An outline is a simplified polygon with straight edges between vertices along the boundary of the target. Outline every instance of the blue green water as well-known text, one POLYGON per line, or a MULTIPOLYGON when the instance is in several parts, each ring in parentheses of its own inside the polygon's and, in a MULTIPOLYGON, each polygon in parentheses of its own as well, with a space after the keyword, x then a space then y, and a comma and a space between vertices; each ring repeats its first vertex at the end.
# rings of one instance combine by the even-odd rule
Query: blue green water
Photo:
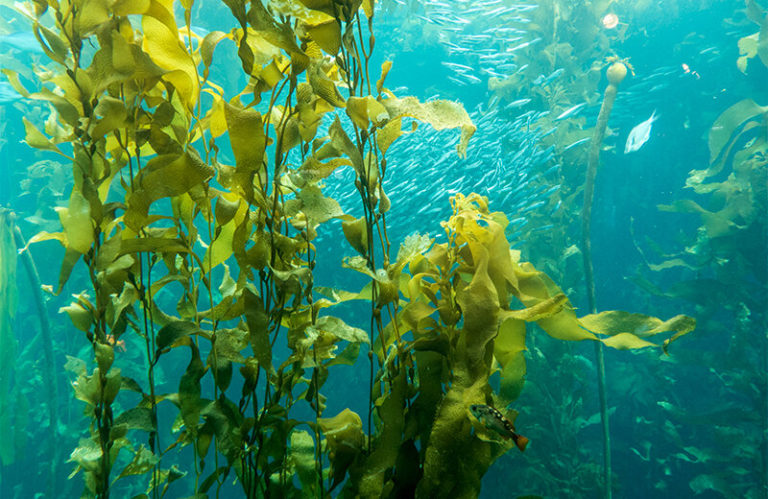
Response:
MULTIPOLYGON (((384 186, 394 206, 386 221, 394 247, 413 231, 446 240, 439 222, 451 216, 449 196, 473 191, 488 197, 491 210, 504 212, 510 222, 506 235, 514 249, 558 282, 582 316, 588 312, 579 244, 582 190, 591 138, 607 83, 605 71, 611 55, 628 61, 632 73, 619 86, 600 155, 592 217, 592 241, 597 309, 641 312, 664 318, 684 313, 697 319, 697 330, 671 345, 667 356, 656 348, 637 352, 604 349, 610 429, 614 497, 638 498, 659 497, 768 497, 768 166, 768 116, 755 116, 745 133, 742 126, 708 192, 696 192, 685 184, 692 170, 706 170, 711 163, 710 132, 721 114, 746 98, 768 106, 768 61, 755 54, 739 69, 740 41, 758 33, 766 43, 766 2, 746 2, 763 20, 763 33, 741 1, 507 1, 378 1, 373 30, 377 40, 370 67, 394 62, 385 85, 399 96, 412 95, 422 100, 447 99, 461 102, 478 128, 463 159, 456 154, 457 130, 435 130, 425 123, 391 147, 384 186), (740 184, 739 213, 728 212, 728 229, 713 236, 698 212, 663 208, 688 199, 714 214, 728 206, 736 150, 756 146, 749 184, 740 184), (640 150, 624 154, 629 132, 655 112, 657 118, 640 150), (498 90, 503 79, 515 82, 506 91, 498 90), (576 105, 578 110, 561 120, 554 119, 576 105), (617 15, 619 25, 610 27, 609 13, 617 15)), ((516 429, 532 441, 525 454, 513 449, 497 460, 484 477, 481 497, 601 497, 603 451, 593 345, 555 341, 536 329, 528 338, 526 385, 512 407, 519 412, 516 429)), ((59 310, 87 283, 82 268, 59 296, 45 295, 52 324, 60 422, 55 443, 49 435, 38 319, 30 287, 20 265, 18 272, 18 308, 13 329, 19 346, 12 386, 26 395, 31 407, 13 418, 24 425, 15 461, 0 467, 0 499, 35 497, 53 480, 61 497, 76 497, 82 489, 82 473, 67 480, 75 465, 66 460, 89 428, 80 403, 70 395, 72 376, 63 369, 68 356, 90 358, 91 345, 59 310), (50 459, 58 460, 57 477, 48 476, 50 459)), ((65 205, 72 183, 71 171, 60 157, 26 147, 22 116, 43 124, 48 108, 21 98, 0 104, 3 126, 0 204, 13 210, 27 240, 40 230, 57 231, 55 205, 65 205)), ((339 268, 340 257, 351 253, 336 220, 318 231, 316 285, 357 288, 366 280, 339 268)), ((328 394, 327 415, 348 407, 363 415, 368 395, 367 362, 333 370, 323 390, 328 394)), ((210 1, 196 3, 192 24, 208 31, 231 29, 234 22, 226 7, 210 1)), ((349 214, 362 216, 357 192, 347 188, 355 176, 348 168, 327 179, 327 190, 349 214)), ((235 46, 221 46, 210 77, 234 95, 246 80, 229 77, 231 64, 239 69, 235 46)), ((63 251, 53 242, 31 246, 44 284, 56 284, 63 251)), ((125 335, 124 372, 138 378, 146 365, 141 339, 125 335)), ((5 67, 41 64, 43 55, 0 43, 5 67)), ((187 358, 169 356, 157 374, 159 386, 178 384, 171 365, 185 370, 187 358)), ((366 327, 366 308, 343 304, 338 314, 357 327, 366 327)), ((220 497, 242 497, 231 474, 220 497)), ((174 458, 192 468, 192 454, 186 449, 174 458)), ((192 490, 181 486, 166 497, 186 497, 192 490)), ((308 407, 291 415, 298 419, 315 417, 308 407)), ((175 413, 160 412, 159 419, 170 424, 175 413)), ((15 427, 1 428, 0 438, 9 438, 15 427)), ((12 21, 8 33, 25 27, 12 21)))

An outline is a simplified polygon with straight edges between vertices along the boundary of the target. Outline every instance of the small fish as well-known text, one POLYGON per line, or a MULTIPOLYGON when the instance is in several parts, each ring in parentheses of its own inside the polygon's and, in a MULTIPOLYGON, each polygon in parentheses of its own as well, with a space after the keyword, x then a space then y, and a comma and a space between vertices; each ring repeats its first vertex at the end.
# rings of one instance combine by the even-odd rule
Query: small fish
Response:
POLYGON ((494 431, 506 439, 511 438, 520 451, 524 451, 530 440, 516 432, 513 423, 496 409, 491 406, 482 404, 475 404, 470 406, 470 411, 485 427, 494 431))
POLYGON ((531 98, 525 98, 517 100, 516 100, 510 103, 505 106, 505 109, 512 109, 516 108, 521 107, 531 102, 531 98))
POLYGON ((590 137, 586 137, 572 143, 564 148, 563 151, 567 151, 573 148, 590 140, 590 137))
POLYGON ((125 342, 124 340, 116 339, 114 335, 110 334, 107 334, 106 337, 108 345, 114 346, 116 350, 123 352, 127 351, 125 342))
POLYGON ((558 121, 568 118, 577 114, 586 106, 586 102, 584 102, 573 106, 564 111, 553 120, 558 121))
POLYGON ((653 123, 657 118, 654 110, 650 118, 647 120, 637 125, 630 131, 625 147, 625 154, 637 151, 649 140, 652 126, 653 123))

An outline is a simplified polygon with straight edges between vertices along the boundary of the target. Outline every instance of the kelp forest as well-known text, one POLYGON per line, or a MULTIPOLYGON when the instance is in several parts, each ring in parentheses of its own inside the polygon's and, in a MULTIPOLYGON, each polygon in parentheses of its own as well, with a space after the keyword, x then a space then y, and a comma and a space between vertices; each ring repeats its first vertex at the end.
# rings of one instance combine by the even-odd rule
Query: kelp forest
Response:
MULTIPOLYGON (((639 160, 617 151, 615 125, 636 101, 643 60, 631 54, 634 24, 606 26, 607 11, 627 20, 644 8, 617 1, 542 0, 498 14, 519 16, 533 45, 514 49, 516 70, 487 78, 482 99, 462 99, 461 70, 490 60, 455 48, 457 81, 430 97, 401 83, 414 71, 402 57, 437 43, 456 45, 460 33, 437 0, 34 0, 2 5, 5 26, 24 27, 33 61, 22 65, 17 47, 0 59, 13 104, 0 106, 3 127, 19 129, 19 140, 0 143, 17 172, 0 210, 0 496, 113 498, 326 497, 630 497, 634 479, 642 496, 765 497, 768 492, 768 284, 768 94, 748 86, 727 106, 693 116, 707 149, 688 158, 672 195, 633 197, 631 180, 617 181, 639 160), (494 174, 476 182, 462 176, 476 164, 494 174), (612 202, 629 222, 622 227, 607 222, 612 202), (524 210, 510 201, 535 190, 537 198, 524 210), (521 106, 540 109, 520 123, 521 106), (629 162, 624 174, 610 168, 618 161, 629 162), (499 158, 515 153, 520 167, 499 158)), ((737 76, 768 76, 768 8, 749 0, 728 11, 739 31, 724 62, 737 76)), ((456 25, 474 37, 504 2, 456 2, 456 25)), ((660 120, 683 113, 659 107, 660 120)), ((411 78, 431 79, 430 70, 411 78)))

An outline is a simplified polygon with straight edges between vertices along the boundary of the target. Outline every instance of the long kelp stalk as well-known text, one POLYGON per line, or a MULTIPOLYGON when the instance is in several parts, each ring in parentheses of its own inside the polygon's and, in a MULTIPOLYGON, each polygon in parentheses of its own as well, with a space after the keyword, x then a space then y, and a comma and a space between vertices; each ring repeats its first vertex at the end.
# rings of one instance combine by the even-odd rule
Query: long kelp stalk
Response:
MULTIPOLYGON (((603 100, 592 140, 587 169, 584 191, 584 200, 582 212, 582 252, 588 303, 590 313, 596 313, 595 292, 590 236, 592 203, 596 174, 599 161, 599 155, 605 133, 607 122, 615 100, 618 86, 627 74, 627 66, 621 62, 616 62, 609 67, 607 74, 609 84, 605 91, 603 100)), ((604 487, 605 497, 609 499, 611 495, 611 465, 609 424, 607 411, 604 358, 601 342, 595 341, 595 347, 598 376, 598 386, 604 445, 604 487)))
MULTIPOLYGON (((57 406, 58 402, 58 392, 54 366, 53 345, 50 324, 42 293, 42 285, 36 265, 28 249, 19 253, 27 275, 40 322, 40 334, 42 339, 44 358, 44 371, 47 381, 46 385, 48 390, 48 403, 49 429, 51 433, 51 444, 54 445, 58 422, 57 406)), ((57 459, 54 452, 50 453, 50 476, 48 485, 50 494, 55 490, 56 470, 57 459)), ((16 218, 12 216, 11 221, 15 243, 18 248, 26 248, 27 244, 18 226, 14 222, 16 218)))

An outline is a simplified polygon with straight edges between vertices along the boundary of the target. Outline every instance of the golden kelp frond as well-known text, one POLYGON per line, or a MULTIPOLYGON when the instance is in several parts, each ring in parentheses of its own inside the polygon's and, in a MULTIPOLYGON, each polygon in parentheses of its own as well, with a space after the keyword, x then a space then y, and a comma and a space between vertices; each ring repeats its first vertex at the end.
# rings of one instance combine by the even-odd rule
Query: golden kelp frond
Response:
POLYGON ((460 157, 465 157, 469 141, 476 129, 464 107, 460 103, 444 100, 437 100, 421 104, 416 97, 396 98, 393 93, 386 91, 387 98, 381 100, 381 104, 386 108, 390 118, 411 117, 429 124, 437 130, 461 127, 461 138, 456 150, 460 157))
POLYGON ((736 62, 739 69, 742 73, 747 73, 748 62, 757 56, 764 65, 768 67, 768 18, 766 18, 764 10, 755 0, 747 0, 746 5, 746 12, 748 19, 759 26, 759 31, 755 33, 741 38, 738 42, 739 56, 736 62))
POLYGON ((660 319, 642 314, 632 313, 621 311, 607 311, 597 314, 592 314, 579 318, 580 323, 586 328, 598 334, 611 337, 602 340, 604 344, 620 350, 650 347, 662 347, 665 353, 670 342, 694 330, 696 325, 695 319, 683 315, 679 315, 665 321, 660 319), (674 332, 674 334, 660 345, 648 341, 645 339, 665 332, 674 332))
POLYGON ((144 31, 143 44, 144 51, 148 54, 154 63, 167 71, 163 78, 174 86, 180 94, 187 109, 192 109, 196 105, 200 88, 196 65, 179 38, 178 31, 172 12, 172 2, 168 1, 164 6, 159 1, 155 0, 147 14, 142 16, 142 27, 144 31))

